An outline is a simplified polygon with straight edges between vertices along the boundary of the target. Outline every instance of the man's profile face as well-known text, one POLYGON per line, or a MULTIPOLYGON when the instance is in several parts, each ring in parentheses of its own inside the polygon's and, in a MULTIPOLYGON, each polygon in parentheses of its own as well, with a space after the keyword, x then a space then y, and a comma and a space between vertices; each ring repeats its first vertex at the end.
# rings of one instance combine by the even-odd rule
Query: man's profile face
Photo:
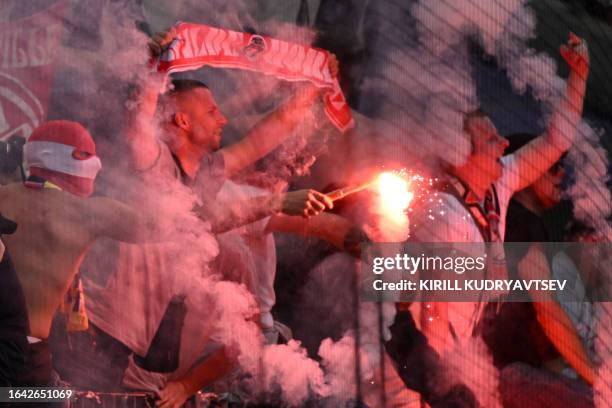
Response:
POLYGON ((487 116, 478 116, 467 119, 466 130, 471 138, 473 149, 468 161, 473 168, 473 172, 478 172, 481 177, 486 177, 492 183, 498 180, 502 176, 503 167, 500 160, 509 144, 508 140, 501 136, 492 122, 487 116))
POLYGON ((219 109, 209 89, 203 88, 197 88, 189 91, 185 98, 180 102, 180 109, 186 113, 189 117, 191 128, 189 134, 190 141, 194 144, 202 147, 211 152, 219 149, 221 140, 221 133, 227 121, 219 109))

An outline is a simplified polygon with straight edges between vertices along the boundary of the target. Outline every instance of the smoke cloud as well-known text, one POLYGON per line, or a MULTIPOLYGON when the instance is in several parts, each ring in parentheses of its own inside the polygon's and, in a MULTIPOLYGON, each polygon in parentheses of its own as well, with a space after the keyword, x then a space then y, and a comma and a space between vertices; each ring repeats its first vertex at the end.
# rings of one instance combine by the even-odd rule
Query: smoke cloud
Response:
MULTIPOLYGON (((163 179, 147 180, 146 186, 129 171, 123 124, 128 93, 135 83, 147 80, 147 35, 137 28, 135 21, 148 21, 150 32, 161 31, 179 19, 242 31, 249 29, 289 41, 312 44, 316 31, 277 20, 257 20, 256 2, 184 0, 140 8, 140 2, 88 0, 70 8, 64 19, 63 41, 56 57, 56 76, 48 119, 74 119, 88 126, 98 144, 104 166, 97 192, 129 202, 142 204, 143 209, 159 212, 159 218, 168 220, 169 255, 177 261, 156 278, 186 292, 193 290, 192 280, 206 280, 198 288, 214 299, 218 338, 235 355, 255 398, 267 399, 261 394, 272 389, 287 405, 298 406, 312 398, 330 401, 330 406, 355 395, 355 332, 350 332, 337 341, 325 339, 318 348, 322 363, 309 358, 298 342, 265 347, 256 319, 256 302, 243 285, 211 279, 210 262, 218 255, 218 244, 208 225, 189 213, 197 198, 179 183, 163 179)), ((371 154, 383 160, 410 164, 424 162, 436 171, 438 163, 462 165, 472 148, 463 130, 463 115, 479 106, 478 90, 473 79, 472 50, 475 43, 503 70, 518 94, 529 92, 550 113, 563 87, 554 59, 527 46, 535 34, 536 19, 525 0, 474 0, 467 2, 396 1, 370 2, 368 7, 376 32, 369 38, 372 53, 362 91, 373 98, 362 98, 357 109, 368 113, 367 126, 356 129, 349 142, 333 142, 351 145, 351 163, 372 163, 371 154)), ((224 135, 224 144, 239 139, 253 123, 275 108, 298 87, 274 79, 236 70, 203 69, 183 75, 207 81, 221 105, 221 110, 233 121, 224 135)), ((567 193, 574 203, 575 217, 596 228, 608 240, 612 239, 612 200, 607 185, 608 158, 598 142, 602 134, 583 121, 568 159, 576 178, 567 193)), ((278 190, 296 178, 304 175, 321 154, 330 137, 325 130, 312 139, 310 134, 319 118, 313 116, 277 151, 240 176, 245 180, 278 190)), ((395 311, 392 304, 361 303, 359 308, 361 381, 374 379, 381 361, 380 342, 388 338, 395 311), (383 332, 378 330, 381 315, 383 332)), ((465 380, 484 406, 496 406, 497 377, 481 344, 471 344, 445 359, 450 372, 463 372, 466 366, 478 367, 465 380)), ((597 396, 601 407, 608 401, 609 389, 600 384, 597 396)), ((398 242, 407 236, 406 228, 385 238, 398 242)), ((609 341, 602 329, 599 341, 600 351, 609 341)), ((609 355, 602 351, 607 373, 609 355)), ((3 19, 11 13, 0 7, 3 19)), ((387 224, 377 230, 392 232, 387 224)), ((354 262, 342 267, 352 271, 354 262)))

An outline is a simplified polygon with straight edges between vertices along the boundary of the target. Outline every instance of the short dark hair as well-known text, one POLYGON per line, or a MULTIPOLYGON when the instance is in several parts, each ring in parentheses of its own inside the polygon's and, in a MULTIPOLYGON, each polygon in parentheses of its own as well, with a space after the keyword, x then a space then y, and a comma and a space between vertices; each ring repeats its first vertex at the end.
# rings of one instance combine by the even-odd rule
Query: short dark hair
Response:
POLYGON ((482 117, 486 117, 488 116, 480 107, 476 109, 469 112, 465 113, 463 123, 463 129, 466 133, 468 130, 468 123, 470 119, 475 118, 482 117))
POLYGON ((472 138, 473 137, 471 133, 469 132, 468 127, 468 123, 470 119, 481 117, 486 117, 488 116, 480 107, 464 114, 463 121, 463 131, 469 135, 470 137, 470 144, 471 148, 470 153, 471 155, 474 151, 474 146, 472 138))
POLYGON ((194 79, 172 78, 171 81, 172 88, 162 95, 161 95, 158 101, 158 115, 170 117, 169 116, 175 113, 176 105, 176 99, 187 92, 196 89, 209 89, 205 83, 194 79))
POLYGON ((176 94, 200 88, 209 89, 207 85, 203 82, 198 80, 190 79, 172 79, 171 83, 173 88, 168 92, 171 94, 176 94))

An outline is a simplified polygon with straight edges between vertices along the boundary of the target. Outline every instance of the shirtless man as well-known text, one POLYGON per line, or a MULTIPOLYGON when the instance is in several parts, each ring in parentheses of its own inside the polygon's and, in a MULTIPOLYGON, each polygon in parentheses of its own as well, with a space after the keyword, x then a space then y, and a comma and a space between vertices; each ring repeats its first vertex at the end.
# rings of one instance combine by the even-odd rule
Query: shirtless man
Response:
POLYGON ((30 176, 25 184, 15 183, 0 188, 0 212, 7 218, 18 223, 14 234, 2 236, 2 240, 6 248, 5 257, 0 267, 4 283, 10 278, 13 284, 0 286, 1 296, 17 299, 11 313, 3 311, 0 335, 0 376, 4 385, 43 386, 48 384, 51 376, 51 364, 47 341, 52 319, 90 244, 99 237, 106 237, 129 242, 144 242, 147 236, 161 236, 160 232, 153 230, 155 223, 138 212, 115 200, 99 197, 86 199, 93 191, 94 180, 101 165, 96 153, 94 141, 88 131, 78 123, 67 121, 50 121, 36 128, 25 147, 25 157, 29 165, 30 176), (6 320, 10 321, 12 330, 7 330, 6 320))

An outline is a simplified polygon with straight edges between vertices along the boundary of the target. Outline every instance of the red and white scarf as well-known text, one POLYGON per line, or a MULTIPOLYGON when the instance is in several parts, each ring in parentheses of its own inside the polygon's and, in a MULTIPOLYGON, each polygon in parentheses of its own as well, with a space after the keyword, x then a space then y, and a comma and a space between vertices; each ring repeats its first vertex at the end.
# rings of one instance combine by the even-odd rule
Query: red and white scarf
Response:
POLYGON ((341 131, 349 130, 353 125, 352 116, 337 79, 331 75, 328 65, 330 54, 324 50, 279 40, 254 34, 239 32, 202 25, 187 23, 179 23, 176 27, 176 35, 168 48, 161 56, 157 67, 158 71, 171 73, 196 69, 206 65, 214 67, 237 68, 255 71, 289 81, 308 81, 327 91, 323 96, 326 114, 333 124, 341 131))

